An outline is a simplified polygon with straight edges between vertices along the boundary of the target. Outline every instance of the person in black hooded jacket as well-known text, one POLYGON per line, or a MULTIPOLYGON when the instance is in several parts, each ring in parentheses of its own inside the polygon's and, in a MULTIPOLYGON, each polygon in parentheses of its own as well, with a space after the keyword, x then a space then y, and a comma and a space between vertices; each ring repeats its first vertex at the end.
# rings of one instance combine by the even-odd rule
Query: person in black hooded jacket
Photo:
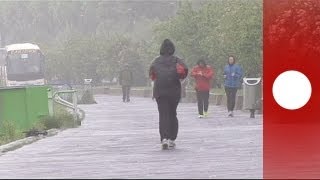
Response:
POLYGON ((155 59, 152 63, 150 67, 149 72, 150 77, 154 82, 153 92, 153 96, 156 100, 158 106, 159 116, 159 126, 160 138, 162 145, 162 149, 175 148, 175 141, 177 137, 178 131, 177 107, 179 103, 181 96, 181 84, 180 80, 185 79, 188 74, 188 69, 183 60, 174 55, 175 50, 175 46, 169 39, 165 39, 162 44, 160 50, 160 56, 155 59))

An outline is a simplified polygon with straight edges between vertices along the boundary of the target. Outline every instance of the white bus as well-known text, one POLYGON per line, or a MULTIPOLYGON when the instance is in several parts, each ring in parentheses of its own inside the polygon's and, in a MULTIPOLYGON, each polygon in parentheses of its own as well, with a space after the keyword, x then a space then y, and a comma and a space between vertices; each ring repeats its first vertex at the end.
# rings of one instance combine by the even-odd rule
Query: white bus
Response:
POLYGON ((0 62, 1 70, 0 68, 1 83, 0 85, 5 86, 15 86, 38 85, 45 85, 44 72, 44 56, 38 46, 34 44, 26 43, 22 44, 15 44, 7 45, 5 48, 1 48, 0 58, 0 62))

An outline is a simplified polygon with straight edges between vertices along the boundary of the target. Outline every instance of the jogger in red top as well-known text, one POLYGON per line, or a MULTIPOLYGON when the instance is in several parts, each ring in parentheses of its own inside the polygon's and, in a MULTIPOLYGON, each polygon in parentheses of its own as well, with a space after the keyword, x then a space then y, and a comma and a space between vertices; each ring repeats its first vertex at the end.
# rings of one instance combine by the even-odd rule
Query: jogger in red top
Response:
POLYGON ((206 64, 205 60, 201 59, 197 62, 197 65, 192 69, 191 76, 195 78, 196 85, 195 88, 197 94, 198 108, 199 118, 202 118, 207 116, 208 115, 207 110, 208 112, 209 100, 209 93, 211 86, 211 82, 214 76, 214 70, 210 66, 206 64))

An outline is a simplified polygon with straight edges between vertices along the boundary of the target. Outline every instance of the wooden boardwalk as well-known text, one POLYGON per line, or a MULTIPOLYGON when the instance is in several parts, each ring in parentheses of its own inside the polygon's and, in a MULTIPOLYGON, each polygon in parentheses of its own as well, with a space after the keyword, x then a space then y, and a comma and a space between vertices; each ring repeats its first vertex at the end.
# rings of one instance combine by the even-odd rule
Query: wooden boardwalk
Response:
POLYGON ((258 116, 254 119, 249 119, 249 113, 244 113, 236 110, 234 119, 226 117, 225 107, 209 106, 209 117, 205 119, 197 119, 196 103, 181 103, 178 108, 179 130, 176 149, 163 151, 160 145, 158 126, 158 115, 156 103, 149 98, 138 98, 132 97, 132 103, 123 103, 121 97, 117 96, 97 95, 96 99, 99 104, 91 105, 83 105, 82 107, 86 112, 86 118, 81 127, 64 131, 55 136, 46 138, 0 156, 0 178, 262 178, 262 117, 258 116))

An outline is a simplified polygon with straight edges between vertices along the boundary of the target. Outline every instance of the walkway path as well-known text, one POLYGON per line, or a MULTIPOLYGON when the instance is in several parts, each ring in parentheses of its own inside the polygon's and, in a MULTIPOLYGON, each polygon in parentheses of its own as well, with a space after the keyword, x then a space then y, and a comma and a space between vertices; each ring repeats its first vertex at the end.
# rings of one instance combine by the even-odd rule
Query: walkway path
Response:
POLYGON ((262 117, 258 116, 254 119, 249 119, 249 113, 237 111, 234 118, 226 117, 225 107, 209 106, 209 117, 205 119, 197 119, 196 104, 192 103, 181 103, 178 108, 178 115, 180 126, 176 149, 163 151, 159 143, 158 122, 158 115, 156 103, 149 98, 132 98, 132 102, 128 103, 121 102, 121 97, 115 96, 99 95, 95 97, 99 104, 91 105, 83 105, 82 107, 86 112, 86 118, 81 127, 64 131, 55 136, 43 139, 36 142, 0 156, 0 178, 262 178, 262 117))

